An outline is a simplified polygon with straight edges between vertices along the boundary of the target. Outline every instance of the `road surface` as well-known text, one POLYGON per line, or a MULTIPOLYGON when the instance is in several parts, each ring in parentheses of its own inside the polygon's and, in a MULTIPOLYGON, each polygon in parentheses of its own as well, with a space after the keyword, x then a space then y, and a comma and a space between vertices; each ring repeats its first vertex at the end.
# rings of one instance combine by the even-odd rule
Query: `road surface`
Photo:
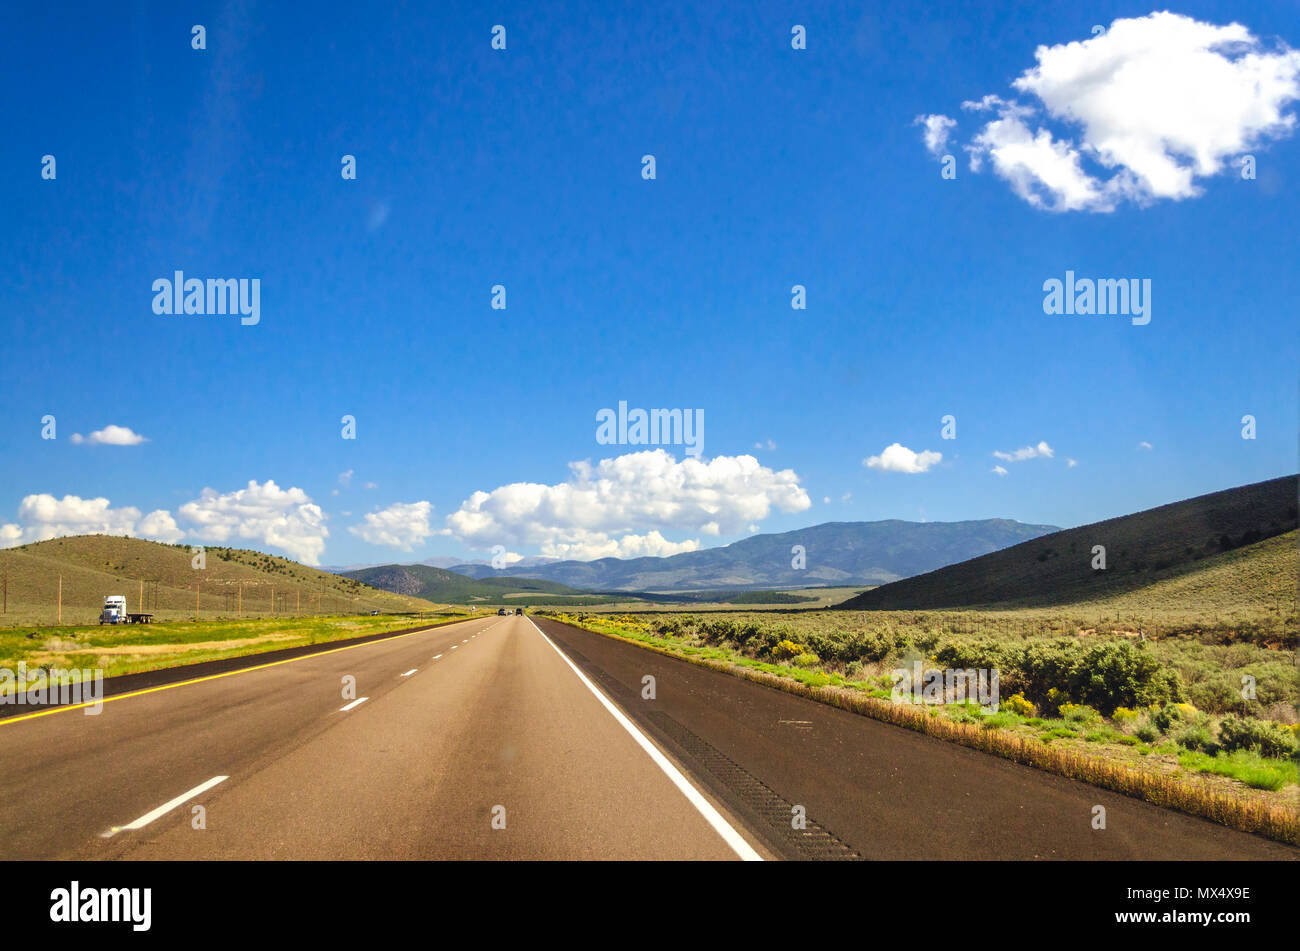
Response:
POLYGON ((0 855, 7 859, 787 859, 1152 858, 1223 859, 1297 858, 1300 851, 1021 766, 544 619, 513 616, 476 619, 107 700, 97 717, 76 709, 0 721, 0 855), (1107 807, 1107 829, 1091 828, 1096 804, 1107 807), (646 698, 646 676, 654 678, 654 699, 646 698))

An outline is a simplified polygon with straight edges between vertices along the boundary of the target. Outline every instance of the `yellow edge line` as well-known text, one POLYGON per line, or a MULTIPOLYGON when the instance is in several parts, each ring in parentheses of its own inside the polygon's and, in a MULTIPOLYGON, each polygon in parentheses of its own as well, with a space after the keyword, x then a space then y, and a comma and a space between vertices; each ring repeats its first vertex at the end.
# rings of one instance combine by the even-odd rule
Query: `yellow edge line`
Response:
POLYGON ((125 699, 265 669, 297 661, 320 657, 343 651, 425 633, 465 622, 458 621, 357 644, 353 644, 267 663, 150 688, 146 688, 93 701, 61 706, 24 715, 0 719, 0 727, 15 723, 104 703, 125 699))

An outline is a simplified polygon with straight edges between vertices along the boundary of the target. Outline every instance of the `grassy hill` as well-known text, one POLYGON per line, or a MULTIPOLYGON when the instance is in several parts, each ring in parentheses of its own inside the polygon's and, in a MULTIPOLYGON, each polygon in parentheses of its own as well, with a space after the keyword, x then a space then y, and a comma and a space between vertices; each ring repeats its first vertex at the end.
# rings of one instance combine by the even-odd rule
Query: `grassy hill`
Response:
POLYGON ((152 612, 160 621, 194 618, 197 586, 199 618, 246 617, 370 612, 399 613, 431 610, 437 606, 420 598, 379 590, 358 581, 311 568, 290 560, 250 550, 207 547, 205 570, 193 569, 191 548, 125 537, 90 535, 66 537, 0 551, 0 585, 7 574, 7 610, 0 618, 0 625, 54 624, 58 615, 59 580, 62 576, 62 618, 65 625, 95 623, 106 595, 125 595, 130 612, 152 612))
POLYGON ((425 565, 399 565, 393 564, 344 572, 339 576, 399 594, 447 603, 469 604, 479 602, 496 604, 530 598, 558 600, 560 604, 570 598, 581 598, 584 603, 599 603, 608 600, 556 582, 512 576, 475 579, 441 568, 425 565))
POLYGON ((1296 530, 1298 477, 1290 476, 1210 494, 1129 515, 1055 533, 987 555, 871 590, 842 604, 843 609, 885 610, 1008 605, 1037 606, 1109 599, 1144 589, 1139 597, 1149 600, 1157 592, 1174 599, 1207 590, 1206 585, 1231 587, 1247 583, 1240 572, 1244 563, 1220 556, 1296 530), (1093 569, 1094 545, 1105 547, 1106 569, 1093 569), (1215 572, 1174 582, 1195 571, 1211 558, 1215 572))

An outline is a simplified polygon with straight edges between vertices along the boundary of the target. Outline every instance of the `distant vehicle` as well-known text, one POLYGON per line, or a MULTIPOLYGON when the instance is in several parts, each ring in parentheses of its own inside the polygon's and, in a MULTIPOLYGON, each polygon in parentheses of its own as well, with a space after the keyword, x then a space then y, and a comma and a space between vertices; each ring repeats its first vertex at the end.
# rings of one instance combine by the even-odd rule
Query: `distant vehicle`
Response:
POLYGON ((150 623, 152 619, 152 614, 144 613, 127 613, 125 596, 116 595, 105 597, 104 604, 99 620, 99 624, 121 624, 150 623))
POLYGON ((380 615, 380 611, 376 610, 372 610, 370 613, 371 616, 376 616, 380 615))
POLYGON ((105 597, 104 604, 99 620, 99 624, 112 624, 127 623, 127 608, 125 596, 115 595, 105 597))
POLYGON ((507 613, 505 609, 501 607, 498 611, 498 616, 505 616, 507 613))
POLYGON ((517 608, 514 613, 517 615, 523 615, 524 613, 524 609, 522 608, 517 608))

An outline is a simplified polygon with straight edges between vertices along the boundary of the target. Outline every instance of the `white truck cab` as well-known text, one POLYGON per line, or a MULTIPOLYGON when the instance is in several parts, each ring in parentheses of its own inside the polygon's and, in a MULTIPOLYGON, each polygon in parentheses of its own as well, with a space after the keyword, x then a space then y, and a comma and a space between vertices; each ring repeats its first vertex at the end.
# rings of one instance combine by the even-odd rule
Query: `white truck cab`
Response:
POLYGON ((123 624, 128 622, 126 600, 123 595, 105 596, 103 609, 99 618, 99 624, 123 624))

